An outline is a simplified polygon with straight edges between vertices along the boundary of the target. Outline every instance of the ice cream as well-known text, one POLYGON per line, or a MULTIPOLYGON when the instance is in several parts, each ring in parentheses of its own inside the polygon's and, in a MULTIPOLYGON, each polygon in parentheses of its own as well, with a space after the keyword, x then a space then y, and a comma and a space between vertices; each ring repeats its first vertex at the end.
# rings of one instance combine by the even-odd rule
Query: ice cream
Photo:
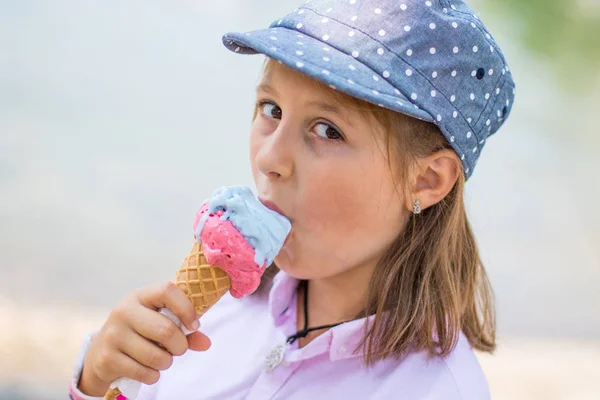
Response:
POLYGON ((254 196, 249 188, 237 186, 233 187, 222 187, 214 192, 211 199, 202 206, 196 217, 194 224, 195 237, 202 245, 202 249, 209 264, 217 266, 226 272, 232 282, 230 291, 233 297, 240 298, 255 291, 258 286, 265 268, 269 266, 282 247, 285 240, 291 229, 290 222, 283 216, 267 208, 254 196))
MULTIPOLYGON (((183 261, 176 275, 175 282, 186 294, 195 307, 197 312, 201 316, 208 310, 229 290, 234 298, 240 298, 254 292, 258 288, 263 272, 272 262, 281 249, 291 229, 291 225, 288 219, 263 205, 247 187, 234 186, 221 188, 215 191, 210 199, 204 202, 194 220, 195 243, 190 252, 183 261)), ((124 378, 114 381, 104 400, 135 398, 140 387, 140 383, 124 378)), ((163 309, 159 311, 178 325, 186 335, 190 333, 170 310, 163 309)))

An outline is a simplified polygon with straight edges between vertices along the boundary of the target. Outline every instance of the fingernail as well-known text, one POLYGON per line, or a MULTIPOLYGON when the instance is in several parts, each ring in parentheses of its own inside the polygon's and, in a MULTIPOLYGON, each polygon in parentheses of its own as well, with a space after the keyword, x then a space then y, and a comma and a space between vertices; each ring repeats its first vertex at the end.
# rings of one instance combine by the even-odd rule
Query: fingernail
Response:
POLYGON ((198 329, 200 325, 199 321, 197 320, 195 321, 191 324, 192 331, 193 329, 194 331, 198 329))

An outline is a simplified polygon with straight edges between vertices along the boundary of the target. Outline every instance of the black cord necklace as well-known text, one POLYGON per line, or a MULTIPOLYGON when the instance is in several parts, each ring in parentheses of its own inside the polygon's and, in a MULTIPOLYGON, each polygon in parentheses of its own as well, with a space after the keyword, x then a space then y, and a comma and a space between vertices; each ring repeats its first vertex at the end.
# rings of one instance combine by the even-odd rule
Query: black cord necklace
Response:
POLYGON ((331 328, 342 324, 349 321, 340 322, 333 324, 325 325, 309 328, 308 327, 308 281, 304 280, 300 282, 304 290, 304 296, 303 300, 304 306, 304 328, 298 331, 294 334, 288 337, 286 341, 287 344, 293 344, 297 339, 301 338, 305 338, 309 333, 313 331, 331 328))

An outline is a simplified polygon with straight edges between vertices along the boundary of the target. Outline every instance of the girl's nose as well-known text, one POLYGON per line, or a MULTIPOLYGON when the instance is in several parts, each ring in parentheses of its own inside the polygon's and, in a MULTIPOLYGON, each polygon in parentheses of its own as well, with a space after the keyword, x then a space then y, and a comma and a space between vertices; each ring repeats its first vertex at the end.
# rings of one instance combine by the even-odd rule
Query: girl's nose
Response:
POLYGON ((255 161, 258 169, 266 176, 270 179, 283 179, 288 178, 292 175, 294 168, 294 160, 295 148, 293 134, 290 128, 282 120, 276 130, 264 137, 257 153, 255 161))

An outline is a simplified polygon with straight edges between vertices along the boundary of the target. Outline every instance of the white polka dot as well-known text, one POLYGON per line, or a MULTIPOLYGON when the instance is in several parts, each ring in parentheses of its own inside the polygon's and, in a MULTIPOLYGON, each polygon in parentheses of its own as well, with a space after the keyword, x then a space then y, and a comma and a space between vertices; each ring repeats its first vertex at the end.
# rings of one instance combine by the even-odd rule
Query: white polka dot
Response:
POLYGON ((411 99, 416 100, 418 96, 417 95, 417 94, 413 92, 411 95, 411 99))
POLYGON ((321 48, 325 51, 329 52, 330 50, 330 48, 326 47, 321 48))
POLYGON ((323 23, 326 23, 330 20, 328 18, 324 18, 320 21, 323 23))
POLYGON ((380 30, 379 33, 380 36, 385 36, 386 33, 385 30, 380 30))
POLYGON ((302 23, 298 23, 296 26, 297 29, 300 29, 304 26, 303 25, 302 23))
POLYGON ((302 46, 305 44, 303 42, 298 41, 295 43, 302 46))
POLYGON ((467 122, 470 123, 472 122, 472 118, 468 117, 470 118, 467 118, 467 122))
POLYGON ((488 72, 489 75, 493 75, 494 71, 493 69, 490 69, 488 72))
POLYGON ((405 25, 407 26, 404 26, 404 30, 407 32, 409 32, 411 29, 409 25, 405 25))
POLYGON ((270 39, 273 40, 277 40, 277 37, 273 36, 271 36, 270 39))
POLYGON ((383 55, 384 54, 384 50, 383 48, 379 48, 378 47, 377 52, 379 55, 383 55))
POLYGON ((452 95, 450 99, 452 103, 453 102, 456 100, 456 96, 454 95, 452 95))
POLYGON ((322 57, 323 61, 329 62, 330 60, 330 58, 328 57, 322 57))
POLYGON ((436 91, 434 90, 431 91, 431 96, 434 97, 436 96, 436 91))
POLYGON ((350 84, 354 84, 355 82, 353 80, 349 79, 346 81, 350 84))
POLYGON ((502 75, 505 75, 506 71, 506 70, 504 67, 502 70, 502 75))
POLYGON ((304 12, 304 10, 301 10, 297 13, 299 14, 303 14, 304 12))
POLYGON ((322 38, 325 42, 326 41, 329 39, 329 35, 323 35, 322 38))
POLYGON ((353 16, 351 19, 352 21, 356 21, 357 20, 357 16, 353 16))
POLYGON ((500 117, 502 116, 501 110, 497 110, 497 116, 500 117))
POLYGON ((491 122, 489 119, 486 121, 486 126, 489 126, 491 122))
POLYGON ((355 51, 352 52, 352 56, 356 58, 359 56, 359 52, 355 50, 355 51))
POLYGON ((473 72, 472 70, 471 76, 474 77, 477 75, 477 71, 475 69, 473 72))
POLYGON ((407 56, 411 56, 413 53, 412 49, 408 49, 406 52, 407 56))
POLYGON ((335 90, 336 90, 336 87, 333 85, 329 85, 329 87, 335 90))
POLYGON ((435 71, 433 71, 432 74, 432 78, 436 78, 438 75, 439 74, 435 71))
POLYGON ((348 35, 351 37, 353 37, 355 35, 355 31, 349 31, 348 35))
POLYGON ((455 77, 457 75, 457 71, 455 70, 453 70, 451 74, 452 77, 455 77))
POLYGON ((456 112, 455 110, 453 113, 453 118, 457 118, 458 114, 457 110, 456 112))
POLYGON ((373 11, 377 14, 381 14, 381 9, 377 8, 373 11))
MULTIPOLYGON (((332 8, 329 8, 328 7, 327 12, 331 12, 332 10, 332 8)), ((307 0, 307 2, 308 2, 308 1, 307 0)))
POLYGON ((498 88, 497 87, 495 93, 498 95, 500 93, 500 89, 498 88))
POLYGON ((464 160, 465 159, 465 155, 463 153, 461 156, 461 160, 464 160))
POLYGON ((455 46, 453 49, 453 53, 455 53, 455 54, 459 52, 459 50, 458 46, 455 46))
POLYGON ((322 73, 326 75, 328 75, 331 73, 327 70, 322 70, 322 73))
POLYGON ((456 29, 458 27, 458 23, 456 22, 452 22, 452 27, 456 29))
POLYGON ((378 81, 379 81, 379 77, 375 75, 373 75, 373 80, 378 81))
POLYGON ((485 35, 487 39, 491 39, 491 37, 489 33, 485 33, 485 35))
POLYGON ((449 6, 454 10, 456 10, 456 7, 453 5, 449 6))
POLYGON ((470 99, 473 100, 475 99, 475 97, 474 93, 471 93, 470 95, 470 99))
POLYGON ((412 75, 412 71, 411 69, 407 69, 405 72, 407 76, 411 76, 412 75))
POLYGON ((402 106, 404 106, 404 103, 400 101, 396 101, 396 103, 402 106))
POLYGON ((506 106, 509 106, 510 104, 510 100, 507 99, 506 102, 506 106))
POLYGON ((432 55, 436 53, 436 49, 432 47, 431 49, 430 47, 430 54, 432 54, 432 55))
POLYGON ((303 51, 299 50, 297 50, 296 53, 298 56, 302 56, 304 54, 303 51))
POLYGON ((478 52, 478 46, 473 46, 473 52, 476 52, 474 53, 478 52))
POLYGON ((425 2, 426 6, 430 7, 432 5, 431 1, 427 1, 425 2))
POLYGON ((376 95, 379 95, 379 92, 376 90, 372 90, 372 93, 376 95))
POLYGON ((302 68, 304 65, 304 63, 299 61, 297 63, 296 61, 296 65, 298 68, 302 68))
POLYGON ((450 141, 453 142, 455 141, 455 137, 453 136, 451 136, 450 141))
POLYGON ((442 120, 442 117, 439 113, 436 118, 438 122, 442 120))
POLYGON ((401 92, 397 89, 395 88, 394 90, 397 95, 401 95, 401 92))
POLYGON ((383 77, 385 78, 389 78, 390 74, 390 72, 386 70, 384 71, 383 72, 383 77))
POLYGON ((490 44, 490 52, 492 52, 493 54, 494 50, 493 45, 492 47, 490 44))
POLYGON ((476 147, 473 148, 473 153, 477 152, 478 148, 476 147))
POLYGON ((466 137, 469 138, 471 137, 472 133, 470 130, 468 133, 467 131, 466 137))
MULTIPOLYGON (((235 48, 234 52, 239 52, 241 49, 239 46, 235 48)), ((272 48, 272 50, 276 50, 276 48, 272 48)))
POLYGON ((401 10, 405 11, 407 9, 407 5, 403 3, 403 4, 400 5, 401 10))
POLYGON ((490 97, 490 94, 488 93, 485 94, 485 98, 487 101, 490 97))
POLYGON ((356 67, 353 65, 349 65, 349 68, 354 71, 355 69, 356 71, 356 67))
POLYGON ((471 26, 474 28, 476 28, 476 24, 473 22, 471 22, 471 26))
POLYGON ((436 24, 434 23, 430 23, 429 26, 429 28, 433 30, 434 29, 436 28, 436 24))

